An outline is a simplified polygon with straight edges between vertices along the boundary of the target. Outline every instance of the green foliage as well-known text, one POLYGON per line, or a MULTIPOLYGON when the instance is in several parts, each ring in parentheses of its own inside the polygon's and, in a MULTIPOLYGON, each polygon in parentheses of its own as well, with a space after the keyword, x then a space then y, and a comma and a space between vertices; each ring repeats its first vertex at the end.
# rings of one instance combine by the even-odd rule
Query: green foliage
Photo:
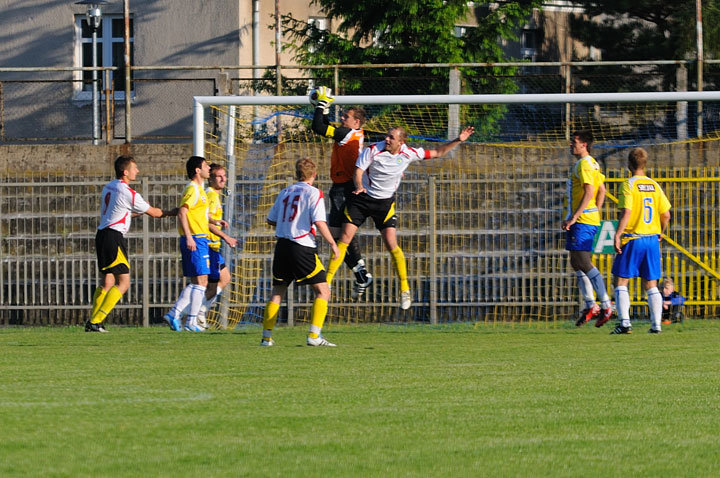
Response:
MULTIPOLYGON (((696 58, 696 2, 690 1, 641 0, 581 0, 576 2, 586 9, 586 16, 574 20, 572 26, 573 36, 603 51, 603 60, 655 60, 692 59, 696 58)), ((720 0, 703 0, 702 7, 705 58, 715 57, 720 51, 720 0)))
MULTIPOLYGON (((581 0, 576 2, 585 8, 586 15, 573 18, 571 25, 573 36, 587 45, 601 49, 603 60, 625 61, 697 59, 696 5, 694 1, 640 0, 581 0)), ((720 0, 702 0, 703 31, 703 47, 705 60, 720 55, 720 0)), ((644 78, 627 78, 630 84, 629 91, 656 90, 660 81, 664 90, 674 90, 676 81, 674 65, 656 67, 652 75, 647 72, 644 78)), ((624 68, 625 73, 631 74, 632 68, 624 68)), ((691 71, 690 79, 696 74, 691 71)))
POLYGON ((660 336, 646 334, 647 324, 635 322, 635 335, 609 336, 609 327, 577 329, 573 324, 537 322, 533 325, 359 326, 326 325, 325 334, 339 346, 332 350, 304 346, 306 327, 280 328, 275 332, 276 348, 259 348, 260 329, 255 327, 234 332, 174 333, 165 328, 110 328, 110 334, 85 334, 81 327, 0 329, 0 420, 4 445, 0 449, 0 476, 358 476, 718 476, 720 466, 715 453, 720 426, 717 401, 717 345, 720 335, 717 320, 668 325, 660 336))
MULTIPOLYGON (((538 0, 528 0, 501 2, 491 8, 486 5, 470 8, 466 0, 371 0, 359 2, 355 0, 315 0, 337 31, 320 30, 313 25, 289 15, 283 17, 284 35, 291 41, 285 46, 293 51, 295 59, 302 64, 374 64, 502 62, 508 60, 499 44, 501 39, 517 40, 517 33, 532 11, 542 3, 538 0), (478 27, 468 29, 464 37, 455 36, 455 26, 465 24, 469 16, 475 18, 478 27)), ((361 70, 342 70, 340 92, 344 94, 447 94, 449 89, 448 68, 384 68, 361 70)), ((511 78, 514 73, 514 68, 497 68, 499 76, 480 75, 476 70, 460 69, 464 80, 461 93, 514 93, 517 86, 511 78)), ((478 130, 491 131, 504 110, 500 107, 492 106, 482 120, 475 118, 478 130)), ((320 82, 330 83, 333 74, 331 70, 318 71, 313 72, 320 82)))
POLYGON ((500 39, 516 40, 518 28, 528 19, 533 9, 539 7, 540 0, 528 0, 500 3, 497 8, 479 7, 469 8, 466 0, 371 0, 360 2, 353 0, 314 0, 322 9, 331 23, 337 26, 336 33, 318 29, 313 25, 288 15, 283 17, 284 33, 290 41, 286 47, 294 51, 296 60, 304 64, 448 63, 475 62, 499 62, 507 60, 499 44, 500 39), (477 28, 469 28, 465 37, 456 37, 454 28, 456 24, 463 24, 469 16, 474 16, 478 24, 477 28))

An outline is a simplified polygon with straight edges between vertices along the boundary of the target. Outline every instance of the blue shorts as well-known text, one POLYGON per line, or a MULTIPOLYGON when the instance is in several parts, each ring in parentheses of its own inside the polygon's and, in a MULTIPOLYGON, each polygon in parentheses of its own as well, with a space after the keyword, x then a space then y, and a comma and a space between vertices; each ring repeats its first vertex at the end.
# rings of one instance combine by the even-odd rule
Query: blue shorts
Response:
POLYGON ((210 268, 209 279, 215 281, 219 280, 220 275, 220 271, 224 268, 226 264, 224 259, 220 252, 210 248, 209 251, 210 268))
POLYGON ((571 251, 592 251, 594 238, 599 228, 599 226, 578 223, 574 223, 566 233, 566 250, 571 251))
POLYGON ((631 278, 640 277, 646 280, 657 280, 661 278, 662 274, 661 260, 659 242, 657 234, 649 236, 642 236, 631 240, 622 247, 622 253, 615 256, 612 269, 613 275, 624 278, 631 278))
POLYGON ((210 271, 210 264, 208 242, 206 236, 192 236, 195 242, 197 247, 195 251, 191 251, 187 248, 185 236, 180 236, 180 248, 182 260, 183 275, 186 277, 194 277, 202 275, 209 275, 210 271))

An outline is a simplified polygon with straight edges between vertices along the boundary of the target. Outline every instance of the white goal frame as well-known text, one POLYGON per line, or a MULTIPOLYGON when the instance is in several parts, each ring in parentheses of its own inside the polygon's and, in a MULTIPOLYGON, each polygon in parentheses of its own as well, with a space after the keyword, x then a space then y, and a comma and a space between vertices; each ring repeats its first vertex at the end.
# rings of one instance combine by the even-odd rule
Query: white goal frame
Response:
MULTIPOLYGON (((506 105, 565 104, 567 112, 571 104, 658 103, 676 103, 677 119, 687 119, 688 103, 716 102, 720 101, 720 91, 692 91, 688 92, 641 92, 605 93, 536 94, 446 95, 367 95, 335 95, 334 105, 447 105, 447 138, 453 138, 457 136, 460 126, 459 121, 460 105, 506 105)), ((307 95, 301 96, 197 96, 193 98, 193 155, 205 157, 206 133, 205 117, 207 108, 215 106, 228 106, 228 111, 222 115, 235 117, 235 106, 310 106, 310 101, 307 95)), ((222 127, 225 138, 225 152, 228 174, 228 188, 234 189, 235 168, 234 143, 235 130, 232 121, 227 121, 222 127)), ((437 292, 433 286, 437 281, 431 279, 430 292, 430 323, 437 323, 437 292)), ((234 198, 231 194, 227 199, 226 214, 234 210, 234 198)), ((226 317, 227 304, 224 300, 221 304, 221 318, 226 317)), ((233 226, 232 219, 226 216, 232 232, 233 226)), ((288 324, 292 324, 292 316, 288 315, 288 324)))
MULTIPOLYGON (((397 105, 442 104, 452 105, 469 104, 537 104, 612 103, 684 102, 720 101, 720 91, 693 91, 691 92, 646 92, 600 93, 538 94, 499 94, 477 95, 395 95, 391 96, 377 95, 365 96, 341 95, 335 96, 334 105, 382 105, 393 104, 397 105)), ((205 107, 212 106, 310 105, 309 98, 305 96, 194 96, 193 101, 193 155, 204 156, 205 139, 204 135, 205 107)), ((458 124, 452 119, 453 114, 451 110, 449 125, 458 124)))

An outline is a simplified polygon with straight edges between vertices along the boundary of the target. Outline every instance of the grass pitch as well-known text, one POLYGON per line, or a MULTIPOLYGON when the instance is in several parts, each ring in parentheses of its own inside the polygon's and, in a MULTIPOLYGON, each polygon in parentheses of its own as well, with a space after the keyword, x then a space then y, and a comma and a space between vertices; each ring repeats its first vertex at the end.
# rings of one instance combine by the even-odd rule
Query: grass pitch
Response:
POLYGON ((260 348, 260 329, 199 334, 174 333, 166 329, 111 328, 109 334, 85 334, 81 328, 0 329, 0 476, 603 476, 720 476, 720 352, 720 323, 712 321, 666 326, 663 335, 647 335, 647 325, 637 324, 633 336, 608 336, 609 328, 481 325, 413 326, 328 326, 325 332, 338 348, 312 348, 304 346, 305 327, 276 330, 276 347, 260 348))

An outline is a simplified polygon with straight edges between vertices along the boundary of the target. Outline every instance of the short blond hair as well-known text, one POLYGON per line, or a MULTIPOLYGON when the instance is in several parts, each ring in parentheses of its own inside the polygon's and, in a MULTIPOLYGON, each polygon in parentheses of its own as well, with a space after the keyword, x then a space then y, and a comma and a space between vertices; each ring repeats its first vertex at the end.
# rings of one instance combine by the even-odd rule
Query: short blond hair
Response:
POLYGON ((296 179, 299 181, 306 181, 312 178, 316 173, 317 168, 315 162, 309 158, 303 158, 296 161, 295 167, 296 175, 296 179))
POLYGON ((628 155, 628 165, 631 170, 634 171, 641 169, 645 170, 647 165, 648 157, 648 153, 642 148, 638 147, 631 150, 628 155))
POLYGON ((408 136, 406 131, 403 127, 399 126, 395 126, 395 127, 390 128, 389 132, 397 131, 399 139, 403 141, 404 142, 406 142, 408 136))

